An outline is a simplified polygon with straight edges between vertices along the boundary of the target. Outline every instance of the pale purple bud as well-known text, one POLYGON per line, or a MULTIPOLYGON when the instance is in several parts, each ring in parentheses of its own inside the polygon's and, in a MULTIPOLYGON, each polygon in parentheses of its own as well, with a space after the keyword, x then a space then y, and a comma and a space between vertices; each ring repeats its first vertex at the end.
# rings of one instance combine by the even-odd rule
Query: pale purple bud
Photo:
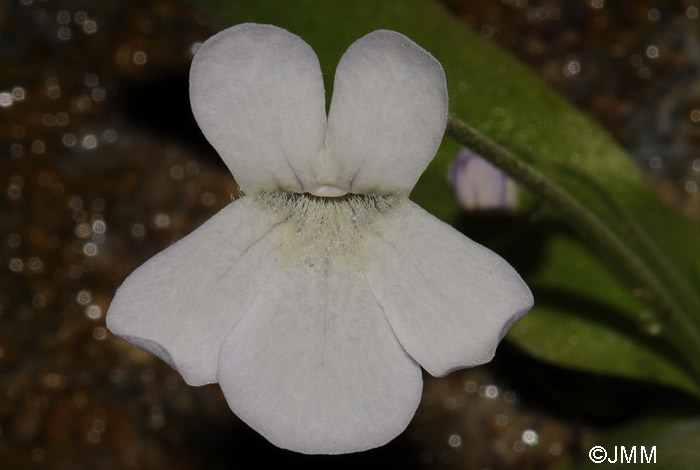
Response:
POLYGON ((449 183, 459 205, 468 210, 513 210, 516 206, 518 199, 518 188, 515 182, 508 177, 503 171, 491 164, 480 156, 467 148, 464 148, 458 152, 453 161, 448 176, 449 183))

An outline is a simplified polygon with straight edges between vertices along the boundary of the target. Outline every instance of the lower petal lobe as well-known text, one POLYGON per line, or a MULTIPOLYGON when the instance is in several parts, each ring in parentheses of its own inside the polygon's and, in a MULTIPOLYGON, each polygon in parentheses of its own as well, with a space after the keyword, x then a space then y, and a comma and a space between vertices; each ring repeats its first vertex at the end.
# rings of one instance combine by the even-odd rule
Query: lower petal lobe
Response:
POLYGON ((532 307, 533 299, 530 290, 513 268, 497 254, 471 240, 409 201, 375 224, 379 241, 373 246, 374 255, 365 272, 378 302, 382 305, 393 330, 406 351, 432 375, 442 376, 456 369, 478 365, 489 361, 493 357, 496 347, 509 328, 532 307))
POLYGON ((252 302, 264 283, 269 280, 276 259, 275 252, 282 241, 277 234, 283 223, 271 212, 262 210, 254 199, 245 197, 231 203, 193 232, 149 260, 130 275, 119 288, 108 310, 107 326, 115 334, 163 359, 179 372, 189 385, 199 385, 216 382, 219 350, 225 337, 252 302))
POLYGON ((324 453, 333 454, 359 451, 383 445, 404 430, 415 412, 421 397, 422 381, 420 368, 405 352, 397 341, 358 266, 350 263, 343 257, 329 257, 326 262, 310 266, 304 262, 290 263, 273 277, 223 343, 219 364, 219 381, 230 406, 239 417, 277 446, 309 454, 324 453))

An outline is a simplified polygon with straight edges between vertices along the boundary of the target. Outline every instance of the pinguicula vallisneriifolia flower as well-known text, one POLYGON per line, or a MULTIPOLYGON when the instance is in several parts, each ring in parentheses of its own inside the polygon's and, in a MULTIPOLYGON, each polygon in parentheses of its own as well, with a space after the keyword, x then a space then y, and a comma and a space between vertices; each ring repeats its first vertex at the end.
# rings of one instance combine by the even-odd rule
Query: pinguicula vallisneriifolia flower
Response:
POLYGON ((222 31, 206 41, 194 57, 190 75, 191 106, 200 128, 234 175, 246 195, 234 201, 193 232, 139 267, 120 286, 108 311, 107 325, 113 333, 167 361, 191 386, 218 382, 233 412, 275 445, 303 453, 347 453, 381 446, 403 431, 413 416, 422 394, 421 366, 435 376, 489 361, 507 329, 533 306, 531 291, 507 262, 410 202, 408 195, 440 145, 447 119, 447 92, 442 66, 431 55, 400 33, 380 29, 352 43, 337 67, 332 103, 327 117, 321 68, 314 52, 302 39, 273 25, 243 24, 222 31))
POLYGON ((519 194, 518 185, 499 168, 494 166, 472 150, 463 147, 457 154, 452 162, 448 176, 448 180, 458 204, 465 209, 473 211, 507 211, 516 209, 519 194))

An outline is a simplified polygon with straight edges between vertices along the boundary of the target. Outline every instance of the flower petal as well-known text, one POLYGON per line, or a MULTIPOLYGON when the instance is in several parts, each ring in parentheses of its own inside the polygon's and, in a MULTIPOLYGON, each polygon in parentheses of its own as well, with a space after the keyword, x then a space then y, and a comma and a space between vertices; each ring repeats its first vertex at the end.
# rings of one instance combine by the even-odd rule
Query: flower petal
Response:
POLYGON ((489 210, 512 210, 517 206, 518 198, 518 185, 504 173, 501 169, 494 166, 479 155, 464 147, 456 156, 451 165, 448 179, 458 204, 465 209, 474 211, 489 210))
POLYGON ((326 144, 328 158, 326 179, 335 185, 354 193, 375 193, 379 194, 398 193, 408 194, 437 151, 444 132, 447 118, 447 94, 444 72, 439 62, 419 46, 403 35, 392 31, 380 30, 369 34, 353 43, 342 57, 336 71, 333 95, 329 114, 326 144))
POLYGON ((241 24, 222 31, 204 42, 195 56, 190 70, 190 96, 193 113, 202 131, 234 175, 241 188, 249 194, 262 190, 279 189, 302 192, 319 185, 314 176, 314 168, 320 158, 326 124, 324 83, 316 54, 301 38, 276 26, 252 24, 241 24))
POLYGON ((346 260, 327 266, 296 264, 278 272, 223 343, 220 358, 219 382, 231 408, 239 417, 277 446, 304 453, 348 453, 381 446, 403 431, 411 419, 420 400, 422 385, 421 369, 402 349, 357 265, 347 265, 346 260))
POLYGON ((177 370, 190 386, 216 382, 219 349, 225 337, 252 301, 262 285, 270 278, 270 263, 276 261, 274 254, 280 239, 278 227, 282 224, 268 211, 260 209, 251 198, 242 198, 230 204, 189 235, 156 255, 128 276, 115 295, 107 315, 107 326, 113 333, 161 358, 177 370))
POLYGON ((533 306, 532 293, 515 270, 500 256, 471 240, 408 200, 403 206, 397 208, 387 217, 376 223, 376 230, 383 241, 374 247, 374 258, 367 267, 366 273, 378 301, 382 306, 393 329, 406 351, 432 375, 442 376, 457 368, 469 367, 487 362, 493 357, 496 347, 509 328, 533 306))

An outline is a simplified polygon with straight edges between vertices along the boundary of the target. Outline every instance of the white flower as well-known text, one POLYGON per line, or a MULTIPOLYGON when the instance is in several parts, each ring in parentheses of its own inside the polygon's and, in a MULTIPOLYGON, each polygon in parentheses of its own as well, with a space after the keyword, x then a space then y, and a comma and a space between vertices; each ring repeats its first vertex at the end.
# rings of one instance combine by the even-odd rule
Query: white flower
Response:
POLYGON ((500 169, 494 166, 479 155, 464 147, 456 155, 451 165, 448 179, 458 204, 465 209, 474 211, 487 210, 513 210, 517 205, 519 194, 518 185, 500 169))
POLYGON ((301 38, 274 26, 243 24, 225 30, 206 41, 195 55, 191 70, 191 104, 203 133, 225 161, 247 195, 231 203, 190 235, 158 254, 130 275, 118 290, 107 315, 109 330, 166 361, 194 386, 218 381, 231 408, 243 420, 277 446, 305 453, 341 453, 359 451, 384 444, 404 430, 417 408, 422 392, 421 366, 435 376, 489 361, 508 328, 532 306, 532 294, 512 267, 497 255, 470 240, 408 200, 409 193, 438 148, 446 124, 447 100, 444 73, 434 58, 403 35, 389 31, 376 31, 354 42, 339 62, 330 111, 326 118, 323 79, 316 54, 301 38))

